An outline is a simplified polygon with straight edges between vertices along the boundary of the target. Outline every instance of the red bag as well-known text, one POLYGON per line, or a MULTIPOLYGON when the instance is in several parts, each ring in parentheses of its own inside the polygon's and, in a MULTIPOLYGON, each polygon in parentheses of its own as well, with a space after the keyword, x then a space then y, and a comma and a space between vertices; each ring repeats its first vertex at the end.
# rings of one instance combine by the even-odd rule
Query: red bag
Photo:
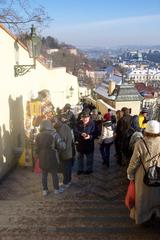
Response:
POLYGON ((35 160, 34 173, 39 174, 41 174, 42 171, 39 164, 39 158, 36 158, 35 160))
POLYGON ((135 206, 135 184, 134 180, 130 180, 130 181, 127 192, 125 198, 125 205, 129 210, 133 207, 135 206))

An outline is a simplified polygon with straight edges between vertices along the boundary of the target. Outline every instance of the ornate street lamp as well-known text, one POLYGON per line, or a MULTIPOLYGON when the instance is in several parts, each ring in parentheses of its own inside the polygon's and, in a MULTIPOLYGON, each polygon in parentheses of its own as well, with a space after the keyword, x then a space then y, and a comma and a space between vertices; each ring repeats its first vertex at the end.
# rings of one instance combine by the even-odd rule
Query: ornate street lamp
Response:
POLYGON ((33 64, 29 65, 20 65, 18 64, 14 65, 14 69, 15 77, 21 76, 25 74, 31 70, 29 69, 35 69, 36 67, 36 58, 40 55, 41 43, 41 39, 37 36, 34 25, 32 25, 31 29, 31 33, 28 39, 27 40, 27 46, 29 53, 29 55, 32 59, 33 57, 33 64))

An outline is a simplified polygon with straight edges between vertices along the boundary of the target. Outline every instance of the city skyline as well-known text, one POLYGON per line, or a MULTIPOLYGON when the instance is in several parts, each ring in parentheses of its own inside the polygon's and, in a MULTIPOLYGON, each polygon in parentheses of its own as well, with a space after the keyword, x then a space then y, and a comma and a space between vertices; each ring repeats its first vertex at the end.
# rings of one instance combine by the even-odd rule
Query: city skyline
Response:
POLYGON ((50 26, 43 31, 43 34, 47 36, 49 35, 55 37, 61 42, 65 42, 73 45, 77 47, 113 47, 127 45, 158 45, 160 42, 160 33, 159 29, 160 15, 159 11, 160 7, 160 1, 156 0, 149 1, 143 0, 137 0, 133 1, 125 0, 120 1, 116 0, 109 1, 103 0, 93 0, 95 1, 87 0, 62 0, 58 1, 40 0, 35 0, 34 4, 36 5, 40 4, 44 6, 50 17, 54 19, 50 24, 50 26))

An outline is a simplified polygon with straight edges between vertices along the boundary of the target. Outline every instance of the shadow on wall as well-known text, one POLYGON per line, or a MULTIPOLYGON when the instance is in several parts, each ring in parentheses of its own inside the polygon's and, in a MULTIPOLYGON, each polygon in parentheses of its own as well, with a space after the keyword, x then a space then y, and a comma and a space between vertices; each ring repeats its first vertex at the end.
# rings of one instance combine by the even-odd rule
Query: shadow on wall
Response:
POLYGON ((12 155, 11 141, 11 137, 9 131, 7 131, 5 126, 4 123, 2 128, 0 128, 0 178, 1 178, 10 170, 12 165, 12 160, 11 162, 12 157, 13 153, 12 155))
POLYGON ((4 123, 2 129, 0 126, 0 179, 6 174, 8 173, 11 168, 15 165, 22 150, 24 145, 24 113, 23 109, 22 96, 16 98, 14 101, 10 95, 8 100, 9 104, 9 109, 10 117, 9 122, 10 120, 10 131, 6 130, 6 127, 4 123))
POLYGON ((0 126, 0 176, 2 171, 3 165, 3 148, 2 135, 2 129, 0 126))
POLYGON ((14 152, 19 151, 20 148, 23 148, 24 144, 24 118, 23 101, 23 97, 21 96, 17 97, 14 101, 10 95, 9 97, 9 102, 10 120, 10 132, 12 144, 12 148, 14 152))

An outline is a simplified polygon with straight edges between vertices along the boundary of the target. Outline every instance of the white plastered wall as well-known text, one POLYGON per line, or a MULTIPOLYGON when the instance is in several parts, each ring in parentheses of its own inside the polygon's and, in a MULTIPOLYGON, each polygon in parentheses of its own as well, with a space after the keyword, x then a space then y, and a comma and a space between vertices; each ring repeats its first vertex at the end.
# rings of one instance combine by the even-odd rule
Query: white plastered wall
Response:
POLYGON ((141 102, 139 101, 130 101, 126 102, 116 102, 115 105, 116 110, 120 110, 124 107, 126 107, 130 109, 131 109, 131 115, 138 115, 140 112, 141 102))
POLYGON ((30 58, 28 53, 24 47, 18 44, 18 50, 17 50, 17 45, 12 35, 0 25, 0 95, 1 110, 0 119, 0 179, 14 163, 13 158, 13 152, 14 148, 24 143, 23 135, 24 131, 24 121, 26 105, 27 100, 29 100, 29 94, 32 90, 39 91, 45 89, 50 90, 52 102, 55 107, 62 107, 68 102, 72 104, 78 104, 78 82, 77 77, 70 74, 66 73, 66 68, 56 68, 51 70, 42 65, 40 62, 36 61, 36 69, 32 69, 27 73, 23 76, 15 77, 14 72, 14 66, 17 61, 20 65, 27 64, 33 64, 33 60, 30 58), (67 98, 68 90, 72 86, 74 90, 72 95, 67 98))

